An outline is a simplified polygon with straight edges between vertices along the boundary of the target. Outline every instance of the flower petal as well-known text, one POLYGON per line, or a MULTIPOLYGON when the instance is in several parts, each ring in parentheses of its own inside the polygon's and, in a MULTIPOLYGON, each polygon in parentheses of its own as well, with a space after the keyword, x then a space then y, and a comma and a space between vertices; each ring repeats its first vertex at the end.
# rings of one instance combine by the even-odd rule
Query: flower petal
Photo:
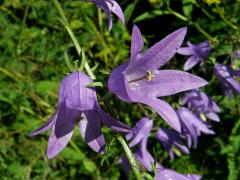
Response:
POLYGON ((185 63, 184 66, 184 71, 187 71, 194 67, 195 65, 199 63, 199 62, 196 56, 192 56, 189 58, 188 59, 185 63))
POLYGON ((60 152, 63 150, 70 140, 72 136, 73 132, 73 130, 67 134, 66 134, 63 136, 59 138, 58 139, 55 135, 55 126, 54 126, 48 142, 47 155, 48 159, 50 159, 54 157, 60 152))
POLYGON ((113 130, 119 132, 129 132, 133 129, 129 127, 121 122, 116 120, 110 116, 106 113, 99 107, 98 109, 97 107, 97 112, 99 116, 101 122, 108 127, 113 130))
POLYGON ((178 54, 185 55, 189 56, 193 54, 193 52, 192 48, 188 47, 180 47, 182 48, 178 48, 177 51, 178 54))
POLYGON ((78 124, 79 124, 80 133, 88 145, 96 152, 103 154, 105 149, 105 140, 103 135, 101 132, 101 123, 100 118, 95 110, 90 110, 88 111, 84 111, 78 124))
POLYGON ((219 116, 214 112, 209 112, 204 114, 210 119, 214 121, 219 122, 220 120, 219 116))
POLYGON ((146 79, 143 80, 138 82, 138 85, 134 86, 131 88, 142 96, 156 97, 172 95, 180 92, 189 90, 201 87, 206 85, 207 81, 199 77, 186 72, 174 70, 161 70, 153 73, 154 77, 151 81, 147 81, 146 79))
POLYGON ((156 70, 160 67, 164 65, 173 57, 177 50, 181 45, 185 36, 187 30, 186 28, 182 28, 178 30, 177 30, 171 34, 166 37, 162 40, 154 45, 142 55, 139 59, 134 65, 130 66, 131 64, 127 68, 124 73, 127 75, 133 73, 140 77, 144 75, 147 71, 152 70, 156 70))
POLYGON ((118 18, 122 21, 123 25, 125 21, 124 15, 121 8, 118 3, 114 0, 110 0, 106 1, 106 3, 108 7, 110 10, 111 11, 116 15, 118 16, 118 18))
POLYGON ((64 102, 62 103, 61 103, 58 109, 57 117, 55 125, 55 136, 58 138, 62 137, 71 132, 74 130, 75 120, 78 118, 79 114, 78 110, 70 109, 66 107, 64 102))
POLYGON ((130 63, 134 63, 137 59, 137 56, 143 48, 144 46, 144 41, 143 41, 141 33, 139 28, 135 25, 134 26, 132 32, 131 47, 131 56, 130 63))
POLYGON ((110 75, 108 81, 108 87, 110 91, 118 96, 121 100, 129 102, 131 101, 131 99, 128 94, 126 84, 125 86, 125 81, 124 77, 122 73, 125 69, 127 66, 127 64, 123 64, 114 69, 113 70, 110 75))
POLYGON ((92 109, 94 105, 94 101, 96 98, 96 94, 95 89, 91 88, 87 88, 86 86, 93 82, 92 81, 86 74, 85 74, 81 72, 75 72, 70 74, 66 77, 64 79, 62 82, 65 81, 63 85, 62 83, 61 86, 66 86, 64 87, 65 89, 64 94, 66 105, 68 108, 82 110, 87 110, 92 109))
POLYGON ((49 119, 49 120, 45 123, 39 128, 31 133, 30 136, 34 136, 40 134, 45 131, 46 131, 54 126, 54 125, 56 121, 57 116, 56 113, 57 115, 56 111, 49 119))
POLYGON ((143 98, 139 98, 139 102, 140 102, 147 105, 151 107, 155 110, 156 110, 159 115, 173 128, 177 131, 180 132, 181 132, 181 126, 177 115, 174 109, 166 102, 162 100, 153 98, 149 98, 141 97, 143 98))

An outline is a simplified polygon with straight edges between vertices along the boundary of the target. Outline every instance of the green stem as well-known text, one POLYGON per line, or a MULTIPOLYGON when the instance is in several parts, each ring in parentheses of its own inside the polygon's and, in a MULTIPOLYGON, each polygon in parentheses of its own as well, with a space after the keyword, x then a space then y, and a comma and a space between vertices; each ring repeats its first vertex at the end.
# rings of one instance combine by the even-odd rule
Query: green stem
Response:
POLYGON ((196 29, 209 39, 209 40, 214 41, 214 38, 203 29, 199 26, 200 25, 196 23, 192 23, 196 28, 196 29))
POLYGON ((119 135, 117 138, 118 140, 121 144, 125 152, 129 162, 132 168, 137 179, 138 180, 142 180, 140 172, 138 166, 138 164, 137 164, 133 154, 132 153, 127 144, 123 138, 123 137, 119 135))
POLYGON ((168 9, 169 13, 170 13, 180 19, 186 22, 189 22, 189 24, 194 25, 199 32, 200 32, 209 39, 209 40, 214 41, 214 38, 203 29, 196 23, 195 23, 191 21, 186 17, 179 13, 171 9, 171 8, 168 4, 168 9))
MULTIPOLYGON (((69 35, 72 40, 79 57, 81 58, 81 50, 82 52, 81 46, 80 46, 76 37, 72 30, 70 25, 65 15, 61 6, 58 1, 59 0, 52 0, 60 16, 61 17, 65 27, 69 35)), ((85 66, 84 64, 85 69, 90 77, 92 78, 90 79, 96 79, 87 62, 85 62, 85 66)))

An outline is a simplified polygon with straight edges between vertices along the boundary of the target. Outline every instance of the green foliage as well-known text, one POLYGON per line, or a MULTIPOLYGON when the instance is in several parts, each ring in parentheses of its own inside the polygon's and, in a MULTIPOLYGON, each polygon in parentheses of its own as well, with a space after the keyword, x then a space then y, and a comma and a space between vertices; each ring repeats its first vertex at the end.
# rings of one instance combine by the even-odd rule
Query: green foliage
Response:
MULTIPOLYGON (((126 26, 122 25, 115 16, 113 30, 109 33, 106 17, 103 11, 97 9, 94 4, 75 0, 61 1, 68 19, 86 55, 86 58, 97 77, 96 83, 89 85, 97 88, 101 106, 114 117, 132 126, 143 116, 150 116, 154 121, 154 127, 166 126, 162 119, 152 110, 146 106, 135 104, 128 104, 121 101, 107 91, 106 83, 111 70, 129 57, 130 34, 133 23, 137 23, 144 35, 146 46, 152 45, 167 34, 183 26, 188 26, 188 34, 185 41, 190 40, 196 43, 203 40, 208 39, 214 49, 201 68, 197 67, 192 70, 193 73, 207 79, 210 83, 204 90, 219 104, 222 110, 220 114, 221 120, 219 124, 212 123, 216 132, 215 136, 201 136, 197 149, 192 149, 190 155, 181 155, 171 162, 165 150, 156 140, 153 134, 150 138, 148 147, 156 159, 165 166, 182 173, 198 173, 203 175, 203 179, 223 179, 236 180, 240 178, 240 98, 235 96, 230 102, 223 94, 219 83, 213 76, 212 70, 215 63, 233 64, 236 68, 240 66, 239 59, 233 58, 231 54, 235 50, 240 48, 240 33, 239 28, 240 2, 232 0, 222 0, 220 4, 208 4, 201 0, 152 0, 136 1, 117 0, 122 6, 126 16, 126 26)), ((116 140, 115 133, 106 128, 102 128, 107 144, 107 154, 99 155, 91 151, 83 141, 77 128, 69 145, 55 159, 47 160, 45 153, 49 133, 32 138, 27 135, 49 118, 56 108, 58 91, 60 80, 68 73, 76 67, 66 66, 65 61, 82 67, 78 62, 78 57, 71 40, 59 21, 57 13, 51 1, 41 0, 36 1, 30 0, 5 0, 0 2, 0 125, 0 172, 2 180, 15 179, 107 179, 125 179, 124 175, 118 161, 123 152, 121 146, 116 140)), ((181 69, 186 59, 181 56, 176 56, 166 68, 172 68, 181 69)), ((164 98, 177 108, 180 95, 164 98)), ((145 173, 147 179, 149 174, 145 173)))

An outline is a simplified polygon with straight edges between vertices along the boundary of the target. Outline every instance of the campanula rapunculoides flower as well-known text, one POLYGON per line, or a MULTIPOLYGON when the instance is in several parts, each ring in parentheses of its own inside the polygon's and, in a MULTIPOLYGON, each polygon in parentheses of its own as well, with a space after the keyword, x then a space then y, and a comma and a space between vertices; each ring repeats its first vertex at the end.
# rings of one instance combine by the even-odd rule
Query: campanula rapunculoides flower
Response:
POLYGON ((118 3, 114 0, 86 0, 94 3, 95 3, 97 7, 102 9, 104 10, 106 14, 108 19, 109 29, 110 31, 112 27, 112 17, 111 13, 114 13, 122 22, 123 24, 125 20, 124 15, 121 8, 118 3))
POLYGON ((196 174, 180 174, 175 171, 171 169, 162 168, 158 168, 157 171, 157 177, 156 175, 155 180, 200 180, 201 178, 201 176, 196 174))
POLYGON ((49 139, 48 143, 47 154, 48 158, 52 158, 58 154, 67 145, 71 138, 74 130, 75 123, 77 122, 79 127, 80 132, 87 144, 95 151, 99 153, 104 153, 105 141, 103 136, 101 132, 101 122, 107 126, 116 131, 123 132, 129 132, 131 129, 127 126, 115 120, 103 111, 100 107, 97 100, 96 93, 95 89, 87 87, 92 81, 88 76, 83 73, 79 72, 75 72, 66 76, 62 81, 60 85, 60 89, 58 102, 58 106, 56 111, 50 119, 41 127, 35 131, 31 133, 32 136, 40 134, 48 129, 52 128, 52 132, 49 139))
POLYGON ((200 136, 201 132, 205 134, 214 134, 214 131, 211 130, 209 125, 194 114, 188 109, 183 107, 180 107, 177 112, 181 123, 182 129, 182 134, 186 136, 187 137, 188 147, 190 147, 192 146, 192 142, 194 143, 194 147, 196 147, 198 142, 198 136, 200 136))
POLYGON ((145 152, 147 148, 147 143, 148 137, 151 131, 153 124, 152 120, 150 120, 147 118, 141 118, 137 123, 135 127, 126 135, 126 138, 129 142, 130 140, 129 147, 137 146, 135 145, 140 144, 141 144, 141 152, 145 152))
POLYGON ((204 120, 206 120, 206 117, 214 121, 220 121, 220 119, 217 113, 221 112, 220 111, 220 107, 205 93, 197 89, 196 90, 192 90, 186 93, 182 99, 182 104, 188 104, 189 109, 190 108, 193 108, 195 112, 198 116, 204 120))
POLYGON ((236 70, 232 69, 230 66, 221 64, 217 64, 214 69, 214 73, 218 79, 220 81, 224 91, 226 95, 230 98, 232 97, 233 92, 236 92, 239 96, 240 92, 240 83, 233 77, 240 77, 240 69, 236 70))
POLYGON ((203 62, 206 58, 210 52, 211 50, 211 49, 210 45, 208 41, 204 41, 198 44, 193 44, 190 42, 187 43, 188 47, 182 47, 177 50, 177 53, 183 55, 190 56, 186 62, 185 61, 184 67, 184 71, 188 71, 189 70, 199 63, 203 63, 203 62))
POLYGON ((174 159, 174 155, 173 148, 175 148, 186 154, 189 154, 189 150, 187 146, 184 143, 185 138, 179 133, 173 130, 164 128, 159 128, 156 134, 156 138, 162 143, 164 147, 167 151, 169 155, 172 160, 174 159))
POLYGON ((129 61, 119 66, 112 71, 108 81, 108 89, 124 101, 129 102, 139 102, 147 105, 151 107, 171 126, 176 130, 180 132, 181 128, 179 120, 175 111, 168 103, 158 98, 158 97, 172 95, 176 93, 193 89, 204 86, 208 83, 199 77, 193 75, 186 72, 175 70, 159 70, 159 68, 168 63, 182 43, 186 33, 186 28, 182 28, 174 32, 153 46, 145 52, 141 52, 143 48, 144 44, 141 33, 137 26, 134 26, 132 31, 131 54, 129 61))

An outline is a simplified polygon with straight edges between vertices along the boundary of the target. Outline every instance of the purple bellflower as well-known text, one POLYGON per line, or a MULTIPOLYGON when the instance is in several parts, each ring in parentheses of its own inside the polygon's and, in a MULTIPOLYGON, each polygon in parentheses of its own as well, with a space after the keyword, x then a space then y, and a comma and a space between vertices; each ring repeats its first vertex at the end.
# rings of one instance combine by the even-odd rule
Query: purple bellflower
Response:
POLYGON ((240 77, 240 69, 236 70, 233 70, 230 66, 221 64, 216 64, 214 69, 214 73, 218 79, 220 81, 226 95, 231 99, 233 92, 236 92, 239 96, 240 94, 240 83, 233 77, 240 77))
POLYGON ((180 132, 181 128, 179 120, 175 111, 169 104, 162 100, 158 99, 158 97, 172 95, 176 93, 193 89, 204 86, 208 83, 199 77, 193 75, 186 72, 175 70, 157 70, 167 63, 174 55, 182 43, 186 33, 186 28, 182 28, 174 32, 153 46, 145 52, 141 52, 143 48, 144 44, 141 33, 137 26, 134 26, 132 31, 131 54, 129 62, 123 64, 114 69, 111 74, 108 81, 108 86, 109 90, 118 96, 122 100, 128 102, 139 102, 147 105, 151 107, 171 126, 176 130, 180 132))
POLYGON ((214 121, 219 122, 220 120, 220 119, 217 113, 221 112, 220 111, 220 107, 205 93, 201 91, 196 89, 197 90, 188 91, 182 99, 182 104, 188 104, 189 109, 190 108, 192 107, 198 116, 204 120, 206 120, 206 117, 214 121))
POLYGON ((184 65, 184 71, 188 71, 189 70, 199 63, 203 63, 203 62, 206 58, 210 52, 211 50, 211 49, 210 45, 208 41, 204 41, 198 44, 193 44, 190 42, 187 43, 188 47, 182 47, 177 50, 177 53, 183 55, 190 56, 184 65))
MULTIPOLYGON (((126 139, 131 139, 131 141, 129 146, 131 147, 134 145, 130 145, 133 144, 139 144, 139 146, 135 153, 135 157, 138 162, 140 166, 140 170, 152 172, 153 170, 153 166, 155 166, 158 172, 156 180, 159 180, 161 176, 165 174, 164 173, 162 174, 162 170, 165 169, 161 164, 157 163, 155 159, 152 156, 147 149, 147 140, 150 132, 152 128, 152 121, 147 118, 142 118, 136 125, 131 132, 127 135, 129 137, 126 139)), ((127 158, 123 156, 120 160, 120 163, 123 168, 125 173, 128 175, 130 171, 130 165, 127 158)), ((180 176, 186 177, 186 180, 199 180, 197 179, 193 179, 193 177, 201 177, 197 175, 186 174, 188 175, 181 175, 177 173, 175 171, 169 170, 165 170, 170 172, 169 173, 175 172, 175 176, 176 177, 182 177, 180 176)), ((172 174, 169 174, 169 177, 174 177, 172 174)))
POLYGON ((108 19, 109 29, 110 31, 112 27, 112 19, 111 12, 115 14, 122 22, 124 25, 125 20, 124 15, 121 8, 118 3, 114 0, 86 0, 94 3, 95 3, 97 7, 102 9, 104 10, 106 14, 108 19))
POLYGON ((189 154, 189 150, 188 148, 184 143, 185 138, 179 133, 173 130, 168 129, 164 128, 159 128, 156 134, 156 138, 161 142, 167 151, 169 155, 172 160, 174 159, 174 155, 173 148, 176 148, 182 152, 186 154, 189 154))
POLYGON ((129 142, 130 140, 129 147, 133 147, 141 143, 140 148, 141 146, 141 151, 144 155, 145 154, 147 147, 147 143, 148 137, 151 131, 153 124, 152 120, 150 120, 147 118, 141 118, 137 123, 135 127, 126 135, 126 138, 129 142))
POLYGON ((152 172, 152 165, 155 165, 157 170, 157 174, 155 178, 155 180, 171 180, 169 179, 176 180, 200 180, 201 178, 201 176, 194 174, 180 174, 176 172, 173 170, 164 168, 161 164, 157 163, 152 156, 147 150, 147 153, 143 155, 145 156, 141 156, 142 153, 139 151, 138 150, 135 154, 136 158, 139 162, 141 166, 145 167, 149 172, 152 172))
POLYGON ((90 148, 99 153, 104 153, 105 142, 104 137, 101 132, 101 123, 102 123, 114 130, 120 132, 129 132, 131 128, 114 119, 104 112, 100 107, 97 100, 96 93, 95 89, 87 86, 93 81, 87 76, 83 73, 79 72, 75 72, 66 76, 61 82, 57 110, 47 122, 41 127, 31 133, 31 137, 39 134, 51 128, 53 129, 48 142, 47 155, 49 159, 57 155, 67 145, 71 138, 74 130, 75 123, 78 123, 79 129, 82 136, 90 148))
POLYGON ((155 180, 200 180, 201 178, 201 176, 196 174, 180 174, 173 170, 164 168, 158 168, 157 171, 157 177, 156 175, 155 180))
POLYGON ((196 147, 198 142, 198 136, 200 136, 201 132, 205 134, 216 134, 210 128, 209 130, 209 125, 205 122, 200 119, 199 117, 192 113, 189 109, 182 107, 178 109, 177 113, 178 113, 182 128, 182 134, 186 136, 188 145, 188 147, 190 147, 192 146, 192 142, 194 143, 194 147, 196 147))

